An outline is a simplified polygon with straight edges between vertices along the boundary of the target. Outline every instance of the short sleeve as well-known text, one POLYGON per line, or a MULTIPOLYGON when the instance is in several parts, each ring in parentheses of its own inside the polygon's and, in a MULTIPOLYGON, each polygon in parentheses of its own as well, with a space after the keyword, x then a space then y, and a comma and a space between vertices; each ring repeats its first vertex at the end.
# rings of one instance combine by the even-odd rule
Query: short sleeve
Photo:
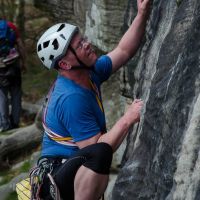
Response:
POLYGON ((100 80, 101 83, 107 80, 110 76, 112 72, 112 62, 110 58, 111 57, 109 57, 105 55, 104 55, 100 57, 97 61, 95 65, 95 72, 98 76, 100 80))
POLYGON ((75 142, 81 141, 89 138, 94 136, 100 132, 100 128, 96 120, 94 111, 91 104, 91 101, 87 95, 81 94, 73 94, 69 96, 66 99, 63 104, 63 109, 64 111, 62 115, 63 117, 62 121, 67 131, 71 136, 75 142))

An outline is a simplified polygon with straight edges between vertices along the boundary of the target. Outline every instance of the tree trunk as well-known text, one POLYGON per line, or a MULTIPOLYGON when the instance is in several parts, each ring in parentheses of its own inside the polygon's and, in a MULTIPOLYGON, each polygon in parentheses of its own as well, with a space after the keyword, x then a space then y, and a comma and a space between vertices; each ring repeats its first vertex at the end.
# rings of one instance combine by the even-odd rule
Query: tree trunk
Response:
POLYGON ((25 6, 25 1, 23 0, 19 0, 19 13, 17 19, 17 23, 19 28, 22 41, 24 41, 25 35, 25 26, 24 28, 25 20, 25 8, 24 10, 25 6))
POLYGON ((18 129, 15 131, 10 131, 12 134, 8 136, 1 136, 0 139, 0 168, 2 168, 7 167, 10 163, 8 162, 15 160, 17 156, 18 157, 23 154, 24 155, 29 153, 30 155, 30 150, 32 150, 34 149, 41 144, 42 135, 41 133, 42 131, 35 125, 37 124, 34 124, 27 127, 18 129))

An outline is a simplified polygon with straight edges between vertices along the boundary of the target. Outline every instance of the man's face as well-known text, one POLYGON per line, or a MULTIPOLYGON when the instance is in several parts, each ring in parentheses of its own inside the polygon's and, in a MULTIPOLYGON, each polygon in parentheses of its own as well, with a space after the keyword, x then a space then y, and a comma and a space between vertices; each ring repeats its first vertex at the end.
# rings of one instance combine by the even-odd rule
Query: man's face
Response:
MULTIPOLYGON (((76 53, 78 57, 83 63, 89 67, 94 65, 97 59, 97 56, 90 42, 88 42, 88 40, 80 35, 81 34, 76 34, 73 38, 70 44, 72 48, 73 48, 76 53)), ((75 56, 74 57, 76 60, 75 56)))

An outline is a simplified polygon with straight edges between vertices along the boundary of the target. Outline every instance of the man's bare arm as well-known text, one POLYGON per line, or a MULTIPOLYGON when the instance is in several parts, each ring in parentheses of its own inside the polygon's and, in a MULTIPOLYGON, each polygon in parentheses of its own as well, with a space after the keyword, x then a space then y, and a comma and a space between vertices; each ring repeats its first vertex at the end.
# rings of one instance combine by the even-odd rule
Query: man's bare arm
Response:
POLYGON ((100 133, 86 140, 85 140, 75 143, 81 148, 85 147, 91 144, 94 144, 98 142, 103 142, 108 143, 112 148, 114 153, 120 145, 127 134, 129 129, 132 125, 140 120, 140 113, 143 103, 141 100, 136 99, 130 106, 128 110, 126 112, 116 123, 112 128, 112 129, 105 134, 101 135, 103 134, 100 133))
POLYGON ((123 65, 132 57, 133 57, 139 47, 145 31, 146 23, 147 19, 148 19, 150 3, 151 0, 137 0, 138 7, 138 11, 137 15, 131 25, 127 31, 123 36, 118 45, 114 50, 107 54, 111 58, 113 67, 112 72, 116 71, 123 65))

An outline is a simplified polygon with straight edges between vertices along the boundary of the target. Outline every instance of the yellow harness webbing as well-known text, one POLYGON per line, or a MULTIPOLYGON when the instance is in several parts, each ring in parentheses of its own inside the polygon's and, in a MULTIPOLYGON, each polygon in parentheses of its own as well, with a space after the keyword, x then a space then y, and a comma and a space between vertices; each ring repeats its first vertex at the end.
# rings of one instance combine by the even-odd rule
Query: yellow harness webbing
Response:
POLYGON ((92 88, 95 93, 95 96, 98 104, 102 112, 104 113, 103 105, 101 100, 100 99, 100 95, 98 91, 98 89, 94 83, 93 83, 91 79, 89 80, 90 82, 90 84, 92 88))

